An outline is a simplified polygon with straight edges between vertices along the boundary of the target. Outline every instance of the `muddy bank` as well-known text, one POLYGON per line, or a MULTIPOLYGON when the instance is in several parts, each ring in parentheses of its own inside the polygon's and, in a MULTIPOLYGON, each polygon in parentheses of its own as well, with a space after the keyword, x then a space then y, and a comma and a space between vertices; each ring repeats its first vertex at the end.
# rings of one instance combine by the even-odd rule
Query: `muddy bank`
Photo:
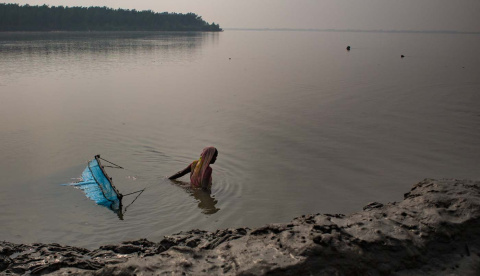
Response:
POLYGON ((15 244, 0 241, 0 274, 42 274, 51 273, 55 275, 163 275, 204 275, 208 274, 273 275, 472 275, 480 275, 480 181, 446 179, 440 180, 427 179, 413 186, 402 202, 384 204, 375 202, 365 206, 362 211, 349 215, 316 214, 299 217, 287 224, 272 224, 256 229, 243 228, 219 230, 215 232, 193 230, 166 237, 158 243, 146 240, 129 241, 114 245, 106 245, 92 251, 86 249, 55 244, 15 244))

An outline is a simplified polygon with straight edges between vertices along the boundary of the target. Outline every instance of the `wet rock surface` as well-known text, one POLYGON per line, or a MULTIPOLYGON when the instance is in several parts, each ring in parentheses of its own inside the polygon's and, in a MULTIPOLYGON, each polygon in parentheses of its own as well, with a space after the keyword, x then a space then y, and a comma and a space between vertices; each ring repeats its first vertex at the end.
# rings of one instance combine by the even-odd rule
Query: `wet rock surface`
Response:
POLYGON ((153 242, 144 239, 103 246, 93 251, 81 248, 54 244, 16 244, 0 241, 0 274, 13 275, 31 274, 74 275, 203 275, 211 274, 244 275, 460 275, 480 275, 480 181, 445 179, 439 180, 425 179, 406 193, 402 202, 385 204, 374 202, 365 206, 363 211, 349 215, 316 214, 299 217, 287 224, 272 224, 256 229, 243 228, 219 230, 215 232, 193 230, 168 236, 159 242, 153 242))

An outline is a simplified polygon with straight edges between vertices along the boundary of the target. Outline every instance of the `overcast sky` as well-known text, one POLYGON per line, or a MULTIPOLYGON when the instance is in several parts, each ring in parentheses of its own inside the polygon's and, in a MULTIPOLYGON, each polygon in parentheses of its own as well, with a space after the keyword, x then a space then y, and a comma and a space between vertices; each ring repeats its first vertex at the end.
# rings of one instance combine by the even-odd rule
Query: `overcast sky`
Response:
POLYGON ((32 0, 30 1, 4 1, 11 3, 38 5, 46 4, 56 6, 105 6, 113 8, 118 8, 144 10, 148 9, 158 12, 173 12, 182 13, 193 12, 201 16, 209 23, 213 22, 218 23, 224 28, 303 28, 326 29, 399 30, 433 30, 480 31, 480 0, 69 0, 32 0))

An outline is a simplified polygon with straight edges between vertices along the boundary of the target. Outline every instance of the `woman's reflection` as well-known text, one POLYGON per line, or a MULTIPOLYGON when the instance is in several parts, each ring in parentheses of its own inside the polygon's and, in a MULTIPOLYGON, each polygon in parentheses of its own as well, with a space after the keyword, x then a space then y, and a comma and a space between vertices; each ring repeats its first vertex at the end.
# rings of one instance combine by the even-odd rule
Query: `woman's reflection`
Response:
POLYGON ((209 189, 192 188, 190 183, 176 180, 171 180, 174 184, 180 187, 186 191, 190 195, 194 197, 198 202, 198 206, 202 211, 202 213, 209 215, 213 214, 221 210, 215 206, 218 202, 211 194, 211 190, 209 189))

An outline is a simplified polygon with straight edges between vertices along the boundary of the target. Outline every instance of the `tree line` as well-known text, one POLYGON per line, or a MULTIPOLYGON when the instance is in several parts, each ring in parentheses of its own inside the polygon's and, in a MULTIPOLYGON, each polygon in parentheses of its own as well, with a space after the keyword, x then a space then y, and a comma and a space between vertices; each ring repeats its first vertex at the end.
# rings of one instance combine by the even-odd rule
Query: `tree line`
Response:
POLYGON ((163 12, 164 13, 156 13, 150 10, 142 11, 118 9, 114 9, 105 7, 72 7, 54 6, 50 7, 46 5, 40 6, 33 6, 27 5, 21 6, 17 4, 0 4, 0 31, 222 31, 219 25, 214 23, 209 24, 199 16, 193 13, 184 14, 163 12))

